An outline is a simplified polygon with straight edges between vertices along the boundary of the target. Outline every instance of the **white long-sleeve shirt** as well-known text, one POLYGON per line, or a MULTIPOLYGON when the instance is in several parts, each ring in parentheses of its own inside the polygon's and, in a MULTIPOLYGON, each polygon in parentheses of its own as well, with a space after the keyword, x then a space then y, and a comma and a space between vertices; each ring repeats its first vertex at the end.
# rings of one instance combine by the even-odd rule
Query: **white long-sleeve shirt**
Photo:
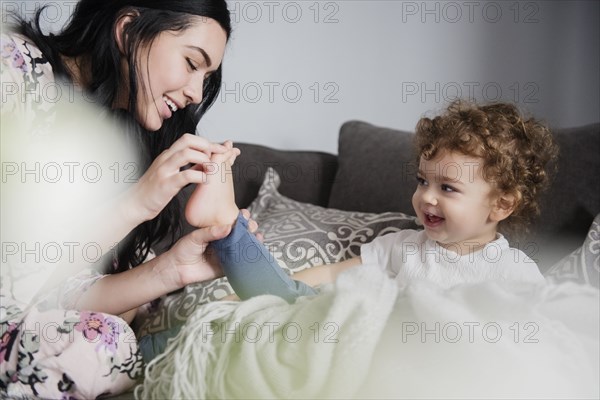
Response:
POLYGON ((449 287, 463 283, 474 283, 493 280, 511 280, 544 283, 545 281, 538 268, 536 263, 523 252, 509 246, 508 242, 501 234, 497 234, 497 238, 480 249, 462 256, 457 253, 443 247, 433 240, 429 239, 424 231, 408 230, 404 230, 379 237, 367 244, 361 245, 361 256, 363 264, 375 264, 381 267, 390 277, 395 279, 399 285, 404 285, 418 279, 425 279, 436 283, 443 287, 449 287))

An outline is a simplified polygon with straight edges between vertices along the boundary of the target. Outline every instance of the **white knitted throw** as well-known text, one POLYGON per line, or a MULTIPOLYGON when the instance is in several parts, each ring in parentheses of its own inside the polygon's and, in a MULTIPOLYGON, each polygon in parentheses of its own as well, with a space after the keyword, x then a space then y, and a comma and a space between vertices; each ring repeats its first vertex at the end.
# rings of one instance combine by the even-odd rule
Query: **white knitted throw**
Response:
POLYGON ((383 274, 373 273, 374 268, 364 267, 355 268, 340 276, 332 290, 326 290, 318 296, 299 299, 293 306, 274 296, 261 296, 239 303, 224 302, 210 303, 196 311, 188 320, 178 335, 169 345, 166 351, 148 365, 144 385, 136 389, 136 398, 198 399, 213 398, 219 399, 348 398, 356 392, 367 374, 374 350, 393 306, 397 292, 397 285, 383 274))
POLYGON ((417 282, 400 289, 377 268, 362 266, 344 272, 332 287, 315 297, 300 299, 294 306, 269 295, 238 303, 211 303, 197 310, 163 354, 147 366, 145 383, 136 390, 136 397, 146 399, 216 399, 441 398, 599 398, 600 350, 600 297, 597 289, 572 283, 541 285, 513 282, 488 282, 443 289, 427 282, 417 282))

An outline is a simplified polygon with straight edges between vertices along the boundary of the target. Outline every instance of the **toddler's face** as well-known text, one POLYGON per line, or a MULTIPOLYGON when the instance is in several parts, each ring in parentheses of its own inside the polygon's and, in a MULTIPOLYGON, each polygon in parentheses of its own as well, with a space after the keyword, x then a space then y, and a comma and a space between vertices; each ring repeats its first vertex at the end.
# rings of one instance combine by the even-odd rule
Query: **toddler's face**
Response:
POLYGON ((430 160, 426 160, 421 156, 417 178, 418 184, 412 200, 416 214, 423 224, 425 231, 429 238, 436 241, 441 245, 460 254, 466 254, 474 251, 482 247, 487 243, 495 239, 497 222, 490 218, 495 202, 492 195, 493 186, 484 180, 482 173, 483 160, 454 152, 443 152, 430 160))

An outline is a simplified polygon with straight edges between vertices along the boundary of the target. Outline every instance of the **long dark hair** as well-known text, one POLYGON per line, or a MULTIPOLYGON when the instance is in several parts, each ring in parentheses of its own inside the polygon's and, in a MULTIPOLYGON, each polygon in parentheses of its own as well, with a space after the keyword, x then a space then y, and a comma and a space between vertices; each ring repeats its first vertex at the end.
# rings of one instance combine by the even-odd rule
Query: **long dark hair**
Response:
MULTIPOLYGON (((200 16, 216 20, 224 30, 229 39, 231 32, 230 16, 225 0, 80 0, 65 28, 58 34, 44 34, 40 26, 42 6, 32 21, 26 21, 18 17, 17 31, 33 41, 49 61, 57 78, 72 79, 62 61, 60 56, 75 57, 80 56, 90 68, 90 79, 85 89, 98 103, 110 109, 115 101, 119 85, 124 81, 129 81, 129 112, 119 116, 127 123, 127 132, 142 149, 143 171, 147 169, 153 160, 185 133, 194 132, 201 117, 215 101, 221 86, 221 66, 204 81, 202 102, 197 105, 190 105, 176 113, 156 132, 149 132, 135 121, 138 86, 138 76, 136 54, 141 45, 150 45, 162 31, 181 31, 189 27, 194 16, 200 16), (120 64, 121 57, 115 35, 115 23, 124 15, 135 15, 125 28, 124 47, 129 65, 129 76, 123 80, 120 64)), ((147 256, 152 246, 169 237, 171 245, 181 233, 181 207, 176 196, 153 220, 144 222, 133 230, 118 248, 118 262, 115 273, 140 264, 147 256)))

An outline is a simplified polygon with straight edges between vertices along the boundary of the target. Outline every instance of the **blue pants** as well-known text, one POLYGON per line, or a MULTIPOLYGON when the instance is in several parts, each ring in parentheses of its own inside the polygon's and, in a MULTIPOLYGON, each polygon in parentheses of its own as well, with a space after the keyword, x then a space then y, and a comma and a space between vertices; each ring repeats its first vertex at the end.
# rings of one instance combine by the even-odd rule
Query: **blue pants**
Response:
MULTIPOLYGON (((243 300, 259 295, 268 294, 279 296, 292 304, 297 297, 317 294, 313 288, 303 283, 291 279, 281 268, 263 244, 252 234, 248 230, 248 222, 240 213, 230 234, 225 238, 212 242, 211 246, 216 250, 223 270, 236 294, 243 300)), ((176 336, 181 328, 181 324, 167 330, 144 336, 139 341, 139 348, 146 363, 165 350, 168 339, 176 336)))
POLYGON ((260 295, 269 294, 281 297, 290 303, 294 302, 297 297, 317 294, 313 288, 301 282, 293 280, 286 274, 266 248, 255 236, 248 231, 248 222, 240 213, 230 234, 225 238, 213 242, 212 245, 217 251, 222 268, 236 294, 243 300, 260 295))

